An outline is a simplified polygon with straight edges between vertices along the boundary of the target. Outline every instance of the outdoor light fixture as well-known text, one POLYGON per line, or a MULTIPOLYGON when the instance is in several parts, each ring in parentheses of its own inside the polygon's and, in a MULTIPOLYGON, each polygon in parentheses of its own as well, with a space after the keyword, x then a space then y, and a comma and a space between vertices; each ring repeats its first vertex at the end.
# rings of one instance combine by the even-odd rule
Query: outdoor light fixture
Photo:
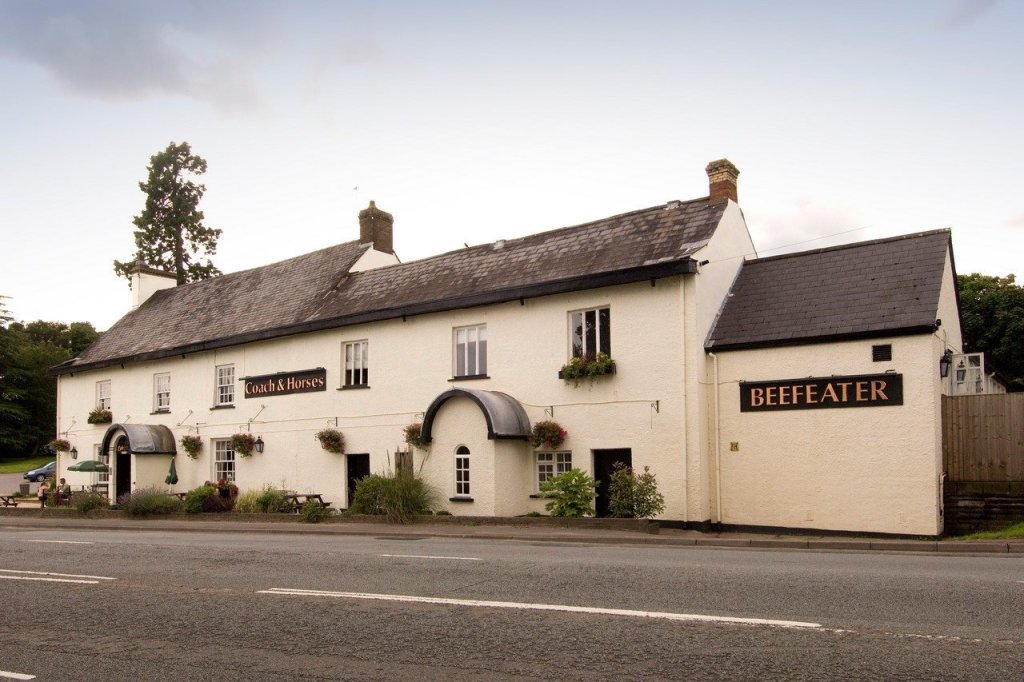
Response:
POLYGON ((257 453, 264 453, 264 442, 261 436, 256 439, 255 444, 255 449, 257 453))
POLYGON ((76 447, 72 447, 70 451, 70 456, 71 454, 72 459, 77 459, 78 455, 78 452, 76 447))
POLYGON ((948 377, 951 364, 952 364, 952 353, 947 349, 944 354, 940 358, 939 363, 940 373, 940 377, 944 378, 948 377))

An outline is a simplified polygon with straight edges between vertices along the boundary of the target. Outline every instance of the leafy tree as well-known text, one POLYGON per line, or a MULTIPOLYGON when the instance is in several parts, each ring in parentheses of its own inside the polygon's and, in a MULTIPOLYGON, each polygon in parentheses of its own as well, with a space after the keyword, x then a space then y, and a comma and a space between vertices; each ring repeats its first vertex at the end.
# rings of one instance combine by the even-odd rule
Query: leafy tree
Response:
POLYGON ((130 273, 140 259, 147 265, 176 273, 178 285, 210 278, 221 273, 207 257, 205 264, 194 258, 215 254, 221 230, 203 226, 204 213, 197 208, 206 188, 190 179, 207 171, 207 161, 192 153, 190 145, 186 141, 178 145, 171 142, 165 150, 150 157, 147 182, 140 182, 139 187, 146 195, 145 209, 131 221, 136 227, 134 236, 137 252, 135 259, 125 262, 114 260, 114 271, 130 280, 130 273))
POLYGON ((7 326, 12 320, 4 302, 5 296, 0 296, 0 453, 19 450, 27 445, 27 435, 23 432, 24 424, 29 420, 29 414, 23 403, 24 393, 21 385, 23 381, 22 373, 14 362, 15 341, 13 332, 7 326))
POLYGON ((986 353, 986 357, 1010 382, 1010 390, 1024 390, 1024 287, 1015 283, 1015 276, 1011 274, 1005 277, 988 276, 977 273, 958 276, 963 327, 964 342, 969 351, 986 353))

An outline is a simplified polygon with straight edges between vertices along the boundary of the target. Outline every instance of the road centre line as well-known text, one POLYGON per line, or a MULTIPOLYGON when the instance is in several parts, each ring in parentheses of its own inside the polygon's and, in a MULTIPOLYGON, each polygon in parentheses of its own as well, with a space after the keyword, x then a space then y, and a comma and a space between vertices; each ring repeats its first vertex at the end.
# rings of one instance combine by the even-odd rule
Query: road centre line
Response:
POLYGON ((64 579, 60 578, 51 578, 22 576, 16 576, 0 575, 0 579, 49 582, 62 583, 91 584, 99 584, 99 581, 95 580, 64 579))
POLYGON ((454 560, 469 561, 482 561, 481 558, 446 556, 424 555, 412 555, 390 554, 380 554, 379 557, 396 558, 407 558, 430 559, 454 560))
POLYGON ((69 574, 49 572, 44 572, 24 570, 4 569, 0 569, 0 573, 7 573, 33 575, 72 578, 86 578, 96 580, 115 580, 117 578, 100 576, 89 575, 69 574))
POLYGON ((18 680, 31 680, 36 679, 36 676, 31 675, 0 670, 0 678, 18 680))
POLYGON ((674 621, 706 622, 760 625, 795 628, 821 628, 820 624, 816 623, 769 619, 720 616, 591 607, 566 605, 456 599, 350 592, 339 592, 285 588, 273 588, 257 592, 263 594, 341 598, 478 607, 546 611, 551 611, 660 619, 674 621))
POLYGON ((75 541, 53 540, 42 540, 36 539, 34 540, 25 540, 25 542, 40 543, 67 544, 95 544, 94 542, 84 541, 75 541))

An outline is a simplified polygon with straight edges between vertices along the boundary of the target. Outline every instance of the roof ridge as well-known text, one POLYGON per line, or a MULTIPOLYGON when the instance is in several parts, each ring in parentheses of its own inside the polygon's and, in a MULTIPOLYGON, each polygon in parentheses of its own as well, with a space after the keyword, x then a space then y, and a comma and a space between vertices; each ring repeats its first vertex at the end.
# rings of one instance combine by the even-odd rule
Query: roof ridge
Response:
POLYGON ((746 261, 745 265, 754 264, 810 255, 880 244, 943 234, 951 235, 951 228, 942 228, 933 230, 887 237, 864 241, 854 242, 815 249, 793 252, 771 256, 760 257, 746 261))

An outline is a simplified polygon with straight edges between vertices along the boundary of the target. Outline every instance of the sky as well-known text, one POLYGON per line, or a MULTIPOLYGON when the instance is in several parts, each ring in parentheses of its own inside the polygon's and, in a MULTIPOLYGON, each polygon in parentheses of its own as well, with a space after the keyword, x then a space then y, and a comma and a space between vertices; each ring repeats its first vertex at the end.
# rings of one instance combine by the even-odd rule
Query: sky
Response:
POLYGON ((0 294, 15 320, 88 321, 103 331, 130 309, 128 282, 115 276, 111 262, 134 257, 132 217, 142 212, 147 163, 170 143, 187 141, 206 162, 205 225, 224 230, 213 262, 225 272, 248 269, 358 238, 357 212, 371 201, 395 216, 395 250, 405 262, 472 245, 530 234, 707 194, 706 163, 726 157, 739 168, 739 200, 759 256, 951 227, 958 273, 1024 274, 1024 40, 1024 3, 990 0, 799 2, 562 0, 357 2, 0 0, 0 231, 0 294))

